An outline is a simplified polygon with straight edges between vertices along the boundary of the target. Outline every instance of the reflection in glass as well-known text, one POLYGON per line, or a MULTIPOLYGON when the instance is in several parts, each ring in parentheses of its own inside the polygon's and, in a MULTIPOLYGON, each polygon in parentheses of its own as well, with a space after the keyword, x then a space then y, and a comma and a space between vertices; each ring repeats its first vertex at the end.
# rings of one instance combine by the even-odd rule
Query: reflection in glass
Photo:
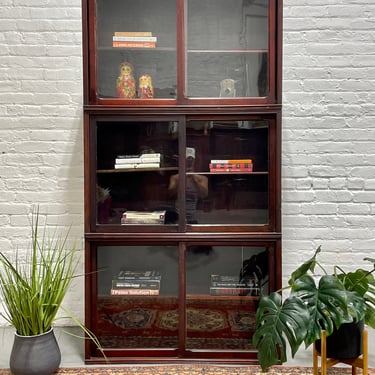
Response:
MULTIPOLYGON (((149 90, 146 96, 142 88, 143 78, 146 74, 151 78, 153 89, 152 98, 176 99, 177 75, 176 60, 176 0, 139 0, 135 1, 129 0, 111 0, 109 5, 107 0, 97 0, 96 36, 97 48, 97 78, 98 82, 97 95, 101 98, 123 98, 128 99, 151 98, 149 90), (120 66, 124 63, 128 63, 133 67, 134 89, 131 96, 124 96, 118 94, 117 81, 121 74, 120 66), (125 37, 120 33, 149 33, 148 37, 157 38, 154 46, 148 42, 138 43, 138 48, 129 46, 124 47, 124 43, 113 46, 114 38, 125 37)), ((132 80, 127 76, 121 78, 127 86, 130 82, 133 87, 132 80)))
POLYGON ((186 271, 187 285, 186 289, 187 297, 186 318, 187 344, 187 349, 205 349, 246 350, 251 349, 251 342, 250 338, 255 328, 255 302, 260 293, 268 293, 268 278, 269 256, 268 249, 264 247, 238 246, 192 246, 187 249, 187 267, 186 271))
MULTIPOLYGON (((194 173, 195 165, 195 148, 187 146, 186 151, 185 168, 187 173, 185 181, 185 204, 186 220, 188 224, 196 224, 198 223, 196 215, 198 201, 207 197, 208 193, 208 180, 207 176, 194 173)), ((168 190, 171 196, 177 198, 178 188, 180 178, 179 174, 173 174, 170 179, 168 190)), ((177 200, 176 209, 176 214, 180 212, 177 200)))
POLYGON ((92 312, 97 314, 96 322, 98 322, 97 335, 104 349, 117 348, 176 348, 178 344, 178 325, 179 321, 178 306, 178 248, 174 246, 100 246, 97 251, 98 261, 98 279, 97 312, 92 312), (150 271, 141 280, 136 278, 129 278, 129 274, 134 274, 140 272, 150 271), (155 279, 160 281, 158 293, 154 293, 155 288, 144 285, 148 282, 155 284, 155 279), (148 289, 152 290, 152 295, 147 294, 148 289), (117 286, 116 293, 110 292, 117 286), (160 279, 154 276, 160 274, 160 279), (123 277, 127 272, 128 278, 123 277))
MULTIPOLYGON (((150 224, 169 224, 176 223, 175 204, 168 194, 169 177, 177 172, 178 159, 177 124, 173 122, 109 122, 104 121, 96 123, 97 137, 97 211, 97 224, 116 224, 120 225, 123 214, 128 211, 139 212, 141 215, 154 212, 164 212, 165 218, 161 223, 149 221, 150 224)), ((138 224, 142 224, 144 216, 140 216, 138 224)))
POLYGON ((195 149, 195 172, 187 171, 187 177, 197 175, 207 177, 208 181, 208 192, 205 197, 198 200, 195 214, 196 222, 200 224, 268 224, 268 144, 269 130, 267 121, 242 121, 192 121, 187 124, 187 146, 195 149), (238 169, 227 169, 234 166, 238 169))
POLYGON ((268 95, 268 67, 269 63, 268 26, 268 1, 262 0, 236 0, 232 1, 220 0, 188 0, 188 37, 186 57, 187 61, 187 76, 186 80, 188 97, 212 97, 219 98, 242 97, 263 97, 268 95))

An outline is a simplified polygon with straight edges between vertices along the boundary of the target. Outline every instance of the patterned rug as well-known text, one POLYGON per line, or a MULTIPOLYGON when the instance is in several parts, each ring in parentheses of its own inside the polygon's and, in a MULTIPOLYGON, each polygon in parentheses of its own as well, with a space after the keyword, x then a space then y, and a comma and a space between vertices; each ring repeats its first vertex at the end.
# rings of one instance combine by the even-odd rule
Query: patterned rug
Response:
MULTIPOLYGON (((177 297, 151 297, 125 298, 112 296, 98 298, 98 329, 96 333, 103 347, 108 348, 175 348, 178 344, 179 314, 177 297)), ((187 300, 186 326, 187 336, 187 349, 224 349, 229 350, 233 349, 248 350, 252 349, 251 335, 255 327, 255 307, 249 302, 225 300, 187 300)))
MULTIPOLYGON (((189 365, 164 365, 158 366, 139 366, 93 367, 71 368, 61 368, 55 374, 81 375, 85 374, 100 375, 176 375, 259 375, 263 374, 258 366, 211 366, 189 365)), ((314 370, 310 367, 295 367, 273 366, 267 374, 274 375, 312 375, 314 370)), ((336 367, 328 369, 328 375, 342 375, 351 374, 351 368, 336 367)), ((0 375, 9 375, 12 373, 7 369, 0 369, 0 375)), ((369 369, 368 374, 375 375, 375 369, 369 369)), ((357 373, 362 374, 361 369, 357 373)))

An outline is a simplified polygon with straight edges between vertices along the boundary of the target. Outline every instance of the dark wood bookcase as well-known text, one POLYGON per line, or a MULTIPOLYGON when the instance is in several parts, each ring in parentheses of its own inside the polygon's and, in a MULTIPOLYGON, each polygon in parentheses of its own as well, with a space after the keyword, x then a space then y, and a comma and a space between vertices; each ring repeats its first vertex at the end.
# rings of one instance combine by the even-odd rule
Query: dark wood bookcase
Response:
MULTIPOLYGON (((257 354, 252 344, 256 308, 260 293, 268 293, 281 286, 281 74, 282 0, 82 0, 83 22, 85 197, 85 323, 98 337, 110 363, 150 363, 200 361, 220 363, 257 363, 257 354)), ((105 363, 102 354, 87 340, 85 348, 86 363, 105 363)))

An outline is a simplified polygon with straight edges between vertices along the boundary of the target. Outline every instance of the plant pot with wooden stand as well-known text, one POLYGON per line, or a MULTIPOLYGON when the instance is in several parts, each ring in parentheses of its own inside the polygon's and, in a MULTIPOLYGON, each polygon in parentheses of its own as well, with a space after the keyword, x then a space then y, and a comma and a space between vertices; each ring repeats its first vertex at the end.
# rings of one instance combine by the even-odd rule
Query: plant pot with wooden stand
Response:
POLYGON ((322 356, 322 369, 339 362, 352 364, 354 374, 356 367, 360 367, 367 371, 367 331, 363 340, 363 324, 375 329, 375 280, 373 274, 375 270, 375 259, 365 258, 371 265, 370 269, 357 269, 351 272, 346 272, 339 266, 334 266, 333 274, 329 274, 323 265, 318 262, 317 257, 321 250, 319 246, 313 257, 304 263, 293 272, 287 286, 283 289, 290 289, 290 295, 283 300, 279 292, 275 292, 261 297, 256 315, 256 331, 253 337, 253 343, 258 349, 258 359, 263 370, 267 371, 272 365, 283 363, 287 360, 287 341, 293 357, 303 342, 306 348, 314 343, 314 370, 317 374, 317 357, 322 356), (315 271, 316 266, 323 272, 323 276, 318 277, 315 271), (340 345, 335 347, 334 340, 337 335, 340 345), (344 343, 344 339, 350 339, 348 349, 344 343), (349 333, 342 332, 343 327, 349 329, 349 333), (332 361, 325 361, 332 358, 332 361))

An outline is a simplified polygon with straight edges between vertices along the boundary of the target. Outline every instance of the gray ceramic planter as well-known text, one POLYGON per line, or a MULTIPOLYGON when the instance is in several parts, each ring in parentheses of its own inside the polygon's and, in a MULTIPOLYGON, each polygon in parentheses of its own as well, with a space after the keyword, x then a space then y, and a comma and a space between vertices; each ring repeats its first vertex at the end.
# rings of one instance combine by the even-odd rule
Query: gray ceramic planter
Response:
POLYGON ((16 333, 15 336, 10 358, 10 369, 14 375, 50 375, 58 369, 61 361, 61 353, 52 328, 47 333, 34 336, 21 336, 16 333))

